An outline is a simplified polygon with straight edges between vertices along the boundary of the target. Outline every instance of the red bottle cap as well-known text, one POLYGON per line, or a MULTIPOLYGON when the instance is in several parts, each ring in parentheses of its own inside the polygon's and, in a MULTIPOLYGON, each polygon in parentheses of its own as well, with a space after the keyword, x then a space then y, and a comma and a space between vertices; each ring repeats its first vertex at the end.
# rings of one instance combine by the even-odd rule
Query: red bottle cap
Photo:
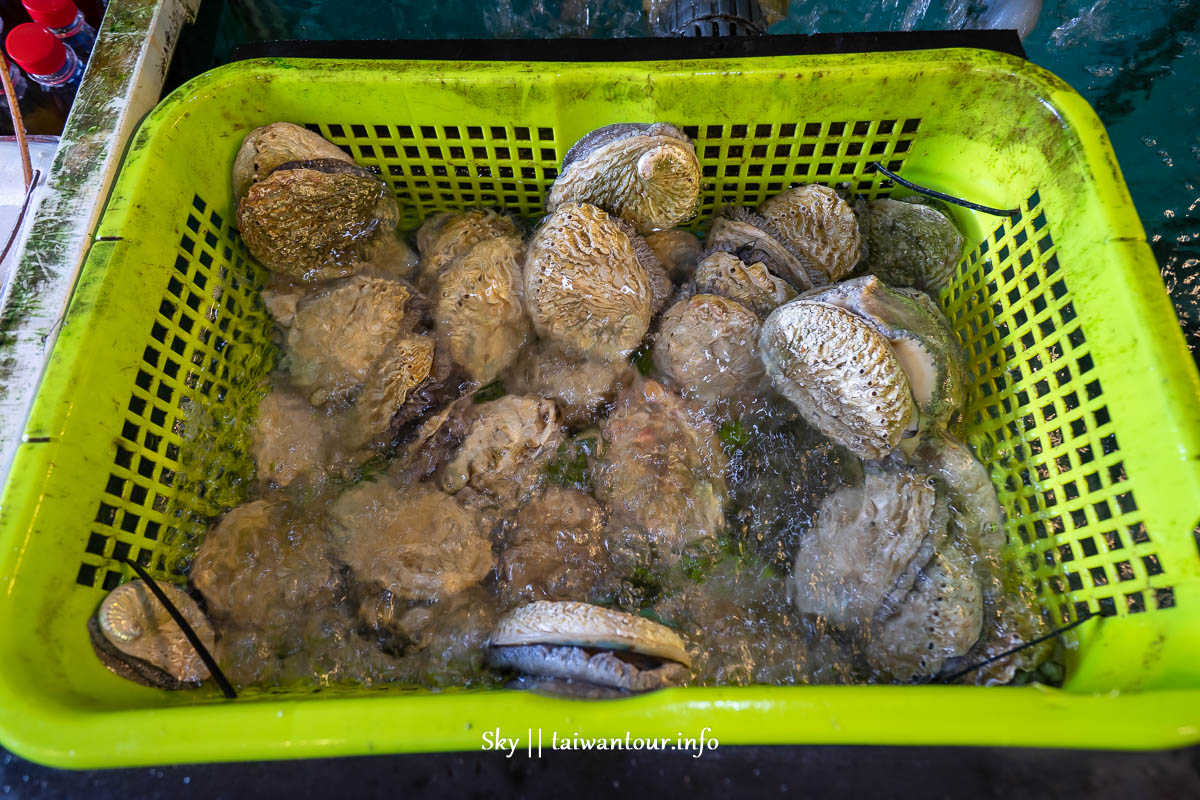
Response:
POLYGON ((24 23, 11 30, 6 39, 6 47, 9 57, 31 75, 51 75, 62 69, 67 60, 67 53, 65 45, 46 29, 37 23, 24 23))
POLYGON ((24 6, 34 21, 51 28, 64 28, 70 26, 75 20, 79 10, 72 0, 22 0, 24 6))

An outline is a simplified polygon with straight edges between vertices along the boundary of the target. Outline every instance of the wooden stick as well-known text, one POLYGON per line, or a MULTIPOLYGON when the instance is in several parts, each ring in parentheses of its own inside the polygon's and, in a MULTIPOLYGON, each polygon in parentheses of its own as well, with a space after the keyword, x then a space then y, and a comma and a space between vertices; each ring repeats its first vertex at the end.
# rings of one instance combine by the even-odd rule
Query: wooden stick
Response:
POLYGON ((0 81, 3 85, 4 94, 8 103, 22 160, 25 192, 29 191, 33 178, 30 156, 18 100, 10 75, 8 61, 5 55, 0 51, 0 81))

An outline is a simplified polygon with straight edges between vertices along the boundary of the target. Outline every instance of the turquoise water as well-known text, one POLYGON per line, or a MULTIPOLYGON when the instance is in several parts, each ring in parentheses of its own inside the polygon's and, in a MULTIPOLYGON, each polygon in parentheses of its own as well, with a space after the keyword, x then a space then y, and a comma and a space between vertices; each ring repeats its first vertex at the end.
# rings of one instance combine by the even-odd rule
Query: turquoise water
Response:
MULTIPOLYGON (((1036 26, 1023 43, 1029 59, 1062 77, 1085 97, 1105 124, 1194 358, 1200 359, 1200 184, 1200 3, 1183 0, 1046 0, 1036 26)), ((924 30, 964 26, 972 3, 961 0, 852 0, 843 3, 791 2, 788 19, 773 27, 772 32, 804 33, 867 30, 924 30)))
MULTIPOLYGON (((1045 0, 1037 25, 1023 43, 1031 60, 1064 78, 1092 104, 1107 128, 1194 357, 1200 360, 1200 131, 1200 3, 1183 0, 1045 0)), ((645 36, 647 29, 640 0, 446 0, 442 2, 365 0, 352 4, 312 0, 227 0, 219 22, 215 56, 218 63, 227 59, 234 46, 246 41, 276 39, 345 39, 364 38, 437 39, 578 36, 645 36)), ((957 28, 972 25, 973 14, 990 3, 974 0, 851 0, 844 2, 793 0, 787 18, 773 26, 773 33, 796 33, 957 28)))

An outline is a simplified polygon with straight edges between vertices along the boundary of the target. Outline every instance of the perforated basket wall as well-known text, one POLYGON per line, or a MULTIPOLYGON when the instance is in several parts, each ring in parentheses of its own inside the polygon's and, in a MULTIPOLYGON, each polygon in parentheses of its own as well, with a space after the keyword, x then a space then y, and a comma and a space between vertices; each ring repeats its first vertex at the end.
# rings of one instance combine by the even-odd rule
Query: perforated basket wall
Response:
POLYGON ((737 741, 979 742, 1137 747, 1200 740, 1200 732, 1181 723, 1200 697, 1200 559, 1192 532, 1200 521, 1198 382, 1101 128, 1081 100, 1053 77, 1011 57, 973 51, 606 65, 325 62, 246 62, 204 75, 165 100, 143 125, 128 155, 59 338, 0 508, 0 650, 13 656, 0 663, 0 734, 5 744, 38 760, 79 765, 479 746, 483 728, 652 735, 708 726, 726 743, 737 741), (895 190, 869 166, 876 161, 917 180, 996 206, 1020 206, 1011 219, 959 212, 970 246, 941 301, 967 352, 974 385, 966 415, 969 442, 989 468, 1006 510, 1009 556, 1024 563, 1046 614, 1056 624, 1102 614, 1073 632, 1065 690, 940 687, 758 687, 674 690, 612 704, 580 704, 509 692, 260 696, 226 704, 211 690, 171 694, 136 687, 107 673, 90 652, 83 625, 105 591, 131 576, 119 559, 134 558, 160 578, 177 580, 206 521, 242 500, 254 474, 244 438, 275 355, 259 292, 263 276, 233 231, 229 168, 240 139, 253 127, 280 119, 307 125, 383 176, 400 200, 406 228, 440 209, 495 205, 535 218, 566 149, 587 130, 615 121, 667 120, 683 126, 694 142, 706 177, 698 229, 723 204, 754 205, 797 182, 844 184, 870 198, 895 190))

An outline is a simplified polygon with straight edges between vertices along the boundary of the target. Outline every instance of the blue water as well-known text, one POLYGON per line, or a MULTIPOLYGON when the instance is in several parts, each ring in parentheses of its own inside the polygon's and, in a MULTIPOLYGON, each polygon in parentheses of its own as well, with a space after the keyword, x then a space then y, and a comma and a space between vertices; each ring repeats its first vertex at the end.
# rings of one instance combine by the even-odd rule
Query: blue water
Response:
MULTIPOLYGON (((1200 191, 1200 3, 1183 0, 1045 0, 1037 25, 1024 42, 1029 59, 1062 77, 1086 98, 1105 124, 1194 358, 1200 363, 1200 191)), ((860 30, 933 29, 964 26, 971 3, 955 0, 884 0, 832 3, 826 2, 791 2, 788 19, 773 28, 773 32, 836 32, 860 30)))
MULTIPOLYGON (((1200 360, 1200 130, 1200 3, 1186 0, 1045 0, 1038 23, 1023 43, 1031 60, 1064 78, 1091 103, 1106 126, 1194 357, 1200 360)), ((449 0, 440 2, 365 0, 352 4, 313 0, 227 0, 215 54, 220 62, 241 42, 268 39, 339 39, 370 38, 430 39, 580 36, 645 36, 648 31, 641 0, 449 0)), ((786 18, 772 26, 772 33, 798 33, 959 28, 972 25, 973 14, 994 0, 792 0, 786 18)))

